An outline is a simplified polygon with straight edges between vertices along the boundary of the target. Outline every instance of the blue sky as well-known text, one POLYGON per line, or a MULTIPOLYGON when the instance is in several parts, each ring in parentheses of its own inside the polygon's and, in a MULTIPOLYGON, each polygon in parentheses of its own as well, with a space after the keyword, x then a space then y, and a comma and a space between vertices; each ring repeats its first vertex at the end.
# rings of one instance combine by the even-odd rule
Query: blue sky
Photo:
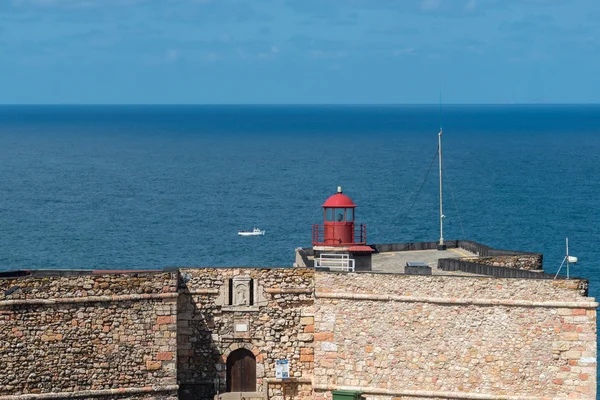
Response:
POLYGON ((600 0, 0 0, 0 104, 85 103, 279 103, 437 103, 441 86, 445 103, 600 103, 600 0))

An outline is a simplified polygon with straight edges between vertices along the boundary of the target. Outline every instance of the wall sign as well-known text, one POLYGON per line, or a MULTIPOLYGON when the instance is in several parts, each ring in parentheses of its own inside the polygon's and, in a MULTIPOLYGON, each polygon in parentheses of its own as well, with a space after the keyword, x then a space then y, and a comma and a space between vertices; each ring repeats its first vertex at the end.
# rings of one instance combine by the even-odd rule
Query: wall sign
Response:
POLYGON ((288 360, 276 360, 276 379, 285 379, 289 378, 289 365, 288 360))

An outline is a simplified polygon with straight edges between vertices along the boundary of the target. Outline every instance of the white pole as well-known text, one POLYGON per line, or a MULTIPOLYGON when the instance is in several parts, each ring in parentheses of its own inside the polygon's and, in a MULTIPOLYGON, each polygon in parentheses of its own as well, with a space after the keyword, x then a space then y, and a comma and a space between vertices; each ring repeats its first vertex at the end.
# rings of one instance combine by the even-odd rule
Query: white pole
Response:
POLYGON ((440 130, 438 134, 438 145, 439 167, 439 193, 440 201, 439 205, 440 211, 440 237, 438 249, 441 250, 445 250, 443 235, 443 217, 444 219, 443 211, 442 178, 442 150, 441 141, 442 133, 442 129, 440 126, 440 130))
POLYGON ((569 259, 568 242, 568 236, 566 239, 566 256, 567 274, 567 279, 569 279, 569 259))

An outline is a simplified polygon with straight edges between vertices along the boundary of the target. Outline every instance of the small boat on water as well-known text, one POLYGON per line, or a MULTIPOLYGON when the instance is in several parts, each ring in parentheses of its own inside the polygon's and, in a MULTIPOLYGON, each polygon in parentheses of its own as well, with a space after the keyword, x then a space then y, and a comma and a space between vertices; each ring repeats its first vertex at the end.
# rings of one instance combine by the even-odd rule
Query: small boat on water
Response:
POLYGON ((260 230, 259 228, 255 228, 251 231, 238 231, 238 236, 260 236, 265 234, 265 230, 260 230))

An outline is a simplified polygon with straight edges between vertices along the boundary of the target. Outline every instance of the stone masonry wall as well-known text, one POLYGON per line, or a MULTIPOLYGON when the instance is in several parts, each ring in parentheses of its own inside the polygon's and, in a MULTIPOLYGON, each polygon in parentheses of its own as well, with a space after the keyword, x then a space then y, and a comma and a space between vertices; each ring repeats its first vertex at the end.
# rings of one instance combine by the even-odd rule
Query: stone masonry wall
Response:
POLYGON ((542 254, 521 254, 520 255, 500 256, 466 258, 462 258, 463 261, 469 261, 480 264, 526 270, 543 272, 542 254))
POLYGON ((314 358, 312 345, 314 328, 313 307, 314 270, 303 268, 260 269, 213 269, 180 269, 180 300, 178 322, 179 337, 178 352, 178 375, 181 399, 212 399, 217 391, 224 392, 226 388, 226 369, 227 357, 234 351, 241 348, 249 349, 256 357, 257 386, 255 391, 268 393, 270 400, 282 399, 281 382, 275 379, 275 360, 286 359, 290 362, 290 379, 285 386, 287 399, 312 398, 311 384, 314 358), (230 279, 251 279, 255 292, 253 305, 241 305, 230 304, 229 291, 230 279), (247 331, 236 331, 235 327, 241 324, 247 327, 247 331))
POLYGON ((57 276, 38 276, 0 280, 0 398, 7 400, 78 398, 95 399, 212 399, 215 393, 227 390, 227 359, 237 349, 247 349, 256 357, 257 389, 271 400, 287 400, 331 399, 331 389, 357 389, 369 400, 431 398, 525 399, 550 398, 596 398, 596 315, 594 299, 587 298, 585 280, 537 280, 357 273, 317 273, 311 268, 254 269, 248 268, 204 268, 155 273, 57 276), (275 360, 288 359, 291 377, 284 386, 275 377, 275 360))
POLYGON ((175 399, 177 393, 176 370, 176 339, 177 277, 175 273, 148 273, 144 274, 126 274, 30 277, 14 279, 0 279, 0 364, 3 369, 0 375, 0 397, 8 399, 25 399, 34 395, 57 394, 55 398, 66 398, 75 394, 82 398, 175 399))
POLYGON ((511 395, 514 399, 555 398, 596 398, 596 303, 580 294, 578 281, 565 281, 392 275, 324 273, 315 275, 315 380, 313 386, 316 399, 331 398, 330 389, 353 389, 362 391, 367 399, 416 398, 468 398, 493 399, 511 395))

